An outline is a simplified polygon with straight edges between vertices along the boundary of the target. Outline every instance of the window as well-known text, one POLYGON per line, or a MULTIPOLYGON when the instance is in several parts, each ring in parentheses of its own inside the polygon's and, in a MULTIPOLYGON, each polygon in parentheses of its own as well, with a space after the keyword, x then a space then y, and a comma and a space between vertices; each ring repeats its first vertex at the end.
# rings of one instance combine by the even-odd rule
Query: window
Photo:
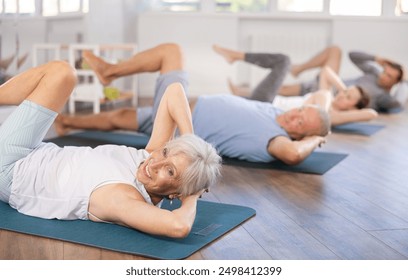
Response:
POLYGON ((153 10, 168 11, 180 12, 184 12, 199 11, 200 9, 200 0, 184 0, 186 1, 178 0, 162 0, 158 1, 154 1, 158 3, 154 4, 153 5, 153 10))
POLYGON ((380 16, 382 11, 382 0, 330 0, 330 15, 343 15, 364 16, 380 16))
POLYGON ((42 0, 43 5, 42 6, 42 15, 45 16, 55 16, 60 14, 71 13, 87 13, 89 10, 89 0, 42 0))
POLYGON ((310 0, 306 1, 302 0, 278 0, 277 5, 278 3, 278 9, 279 11, 292 12, 322 12, 323 10, 323 0, 310 0))
POLYGON ((216 3, 216 11, 219 12, 264 12, 268 11, 269 1, 270 0, 217 0, 216 3))
POLYGON ((4 12, 7 14, 12 14, 17 13, 17 1, 15 0, 4 0, 4 12))
POLYGON ((4 13, 9 14, 17 14, 15 13, 24 14, 34 14, 35 12, 35 1, 37 0, 3 0, 1 1, 0 2, 0 14, 4 12, 4 13))
POLYGON ((395 9, 395 14, 397 15, 406 14, 407 16, 408 12, 408 0, 397 0, 397 3, 395 9))

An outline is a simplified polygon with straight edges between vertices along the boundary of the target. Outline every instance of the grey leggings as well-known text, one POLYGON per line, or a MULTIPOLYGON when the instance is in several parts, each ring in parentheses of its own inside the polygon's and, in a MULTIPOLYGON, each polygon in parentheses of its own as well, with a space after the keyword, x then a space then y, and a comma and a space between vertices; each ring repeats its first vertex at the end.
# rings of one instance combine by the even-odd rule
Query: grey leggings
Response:
POLYGON ((270 68, 271 72, 258 84, 252 92, 250 99, 261 101, 272 102, 275 97, 278 93, 278 91, 282 84, 287 74, 290 69, 291 64, 290 59, 287 55, 276 53, 278 54, 262 53, 245 53, 244 61, 259 66, 263 68, 270 68))

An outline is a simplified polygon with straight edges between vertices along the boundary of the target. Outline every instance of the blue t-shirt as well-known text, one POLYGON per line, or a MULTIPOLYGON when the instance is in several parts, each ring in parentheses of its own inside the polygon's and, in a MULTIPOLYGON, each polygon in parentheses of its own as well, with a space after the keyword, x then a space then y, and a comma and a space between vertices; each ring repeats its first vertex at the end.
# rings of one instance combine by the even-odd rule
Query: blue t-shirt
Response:
POLYGON ((276 117, 284 111, 274 108, 271 103, 250 100, 231 95, 212 95, 199 97, 193 112, 193 124, 195 134, 213 145, 221 155, 255 162, 268 162, 276 159, 267 152, 267 147, 271 139, 281 135, 290 138, 285 130, 281 128, 276 121, 276 117))

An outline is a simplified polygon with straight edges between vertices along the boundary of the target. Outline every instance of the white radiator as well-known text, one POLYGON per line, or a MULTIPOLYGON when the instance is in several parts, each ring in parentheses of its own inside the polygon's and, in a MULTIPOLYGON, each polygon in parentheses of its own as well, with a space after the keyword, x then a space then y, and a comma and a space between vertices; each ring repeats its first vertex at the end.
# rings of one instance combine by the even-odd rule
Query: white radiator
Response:
MULTIPOLYGON (((257 34, 249 36, 249 52, 283 53, 289 55, 293 64, 302 63, 316 54, 328 46, 328 38, 324 35, 318 34, 314 35, 304 34, 257 34)), ((259 67, 251 66, 249 71, 251 87, 255 86, 269 71, 259 67)), ((297 80, 310 80, 315 77, 318 72, 318 68, 317 70, 306 71, 299 76, 297 80)), ((284 83, 291 83, 297 81, 290 75, 288 75, 284 83)))

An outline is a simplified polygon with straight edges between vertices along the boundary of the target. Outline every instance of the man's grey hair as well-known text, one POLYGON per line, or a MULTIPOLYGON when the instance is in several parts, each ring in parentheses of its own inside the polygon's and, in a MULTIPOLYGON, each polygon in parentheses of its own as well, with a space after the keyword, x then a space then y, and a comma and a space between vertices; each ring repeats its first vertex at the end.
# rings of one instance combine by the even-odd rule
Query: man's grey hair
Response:
POLYGON ((318 127, 317 131, 310 131, 304 136, 322 136, 322 137, 326 136, 330 133, 331 127, 331 122, 329 113, 325 110, 318 106, 314 105, 306 105, 308 106, 316 108, 319 117, 320 123, 319 127, 318 127))
POLYGON ((323 136, 323 137, 329 134, 330 132, 331 126, 331 122, 330 117, 328 112, 320 108, 318 108, 319 115, 321 123, 319 134, 319 136, 323 136))
POLYGON ((215 184, 220 174, 221 164, 221 158, 213 146, 197 136, 190 134, 186 134, 172 140, 166 144, 165 148, 167 148, 170 155, 182 154, 186 156, 189 161, 189 164, 186 170, 181 175, 181 184, 178 192, 183 196, 195 194, 202 190, 206 189, 215 184))

